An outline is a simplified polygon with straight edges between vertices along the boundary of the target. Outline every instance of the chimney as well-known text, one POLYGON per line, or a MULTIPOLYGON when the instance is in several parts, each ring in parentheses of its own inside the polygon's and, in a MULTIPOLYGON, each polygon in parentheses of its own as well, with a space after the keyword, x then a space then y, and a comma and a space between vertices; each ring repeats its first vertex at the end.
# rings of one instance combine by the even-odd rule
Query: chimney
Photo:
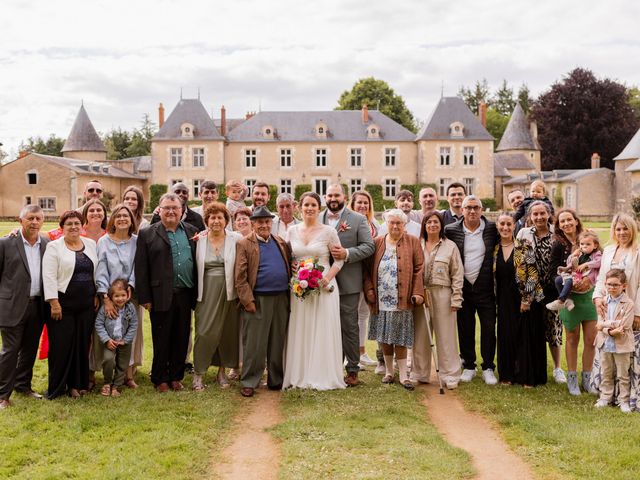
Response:
POLYGON ((367 124, 369 121, 369 115, 368 106, 365 104, 363 104, 362 109, 362 122, 363 124, 367 124))
POLYGON ((20 150, 19 153, 18 158, 22 158, 28 155, 30 152, 26 150, 20 150))
POLYGON ((530 128, 530 132, 531 136, 534 141, 537 141, 538 135, 538 131, 537 124, 535 121, 531 121, 529 126, 530 128))
POLYGON ((164 108, 162 103, 160 103, 159 106, 158 110, 159 116, 159 128, 163 128, 162 127, 164 123, 164 108))
POLYGON ((487 124, 487 105, 484 101, 479 104, 478 115, 479 119, 482 125, 486 128, 487 124))
POLYGON ((255 112, 247 112, 245 116, 245 120, 247 120, 251 118, 255 115, 255 112))
POLYGON ((600 155, 597 153, 593 153, 591 157, 591 169, 596 169, 600 168, 600 155))
POLYGON ((224 104, 221 108, 220 115, 220 132, 222 136, 226 136, 226 110, 224 106, 224 104))

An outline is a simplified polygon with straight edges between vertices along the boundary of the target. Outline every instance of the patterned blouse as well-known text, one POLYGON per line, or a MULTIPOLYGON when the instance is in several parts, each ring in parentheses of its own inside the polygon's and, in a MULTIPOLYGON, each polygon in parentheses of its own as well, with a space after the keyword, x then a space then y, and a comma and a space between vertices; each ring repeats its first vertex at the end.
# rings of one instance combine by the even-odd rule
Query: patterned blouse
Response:
MULTIPOLYGON (((514 267, 516 271, 516 279, 523 303, 531 303, 534 301, 541 302, 544 298, 544 294, 542 285, 540 279, 540 272, 534 243, 525 237, 520 240, 516 240, 514 246, 514 251, 513 255, 514 261, 514 267)), ((549 261, 547 256, 547 271, 549 261)))

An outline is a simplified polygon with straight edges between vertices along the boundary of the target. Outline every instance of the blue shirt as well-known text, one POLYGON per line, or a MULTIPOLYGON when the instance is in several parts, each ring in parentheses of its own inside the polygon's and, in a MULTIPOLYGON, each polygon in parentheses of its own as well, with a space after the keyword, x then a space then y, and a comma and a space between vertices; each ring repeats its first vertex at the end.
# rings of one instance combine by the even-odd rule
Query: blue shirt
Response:
POLYGON ((170 242, 173 262, 173 286, 176 288, 194 288, 195 285, 193 277, 193 260, 190 243, 186 233, 181 223, 174 233, 168 230, 166 231, 170 242))
POLYGON ((129 285, 135 288, 134 257, 135 259, 137 235, 134 234, 129 240, 121 241, 114 241, 108 234, 101 237, 98 241, 97 246, 98 264, 96 270, 96 280, 97 292, 101 294, 107 293, 109 286, 117 279, 121 278, 127 281, 129 285))
POLYGON ((255 294, 262 294, 271 295, 287 291, 289 287, 289 274, 286 265, 276 241, 270 237, 266 242, 258 236, 258 242, 260 253, 259 263, 254 290, 255 294))

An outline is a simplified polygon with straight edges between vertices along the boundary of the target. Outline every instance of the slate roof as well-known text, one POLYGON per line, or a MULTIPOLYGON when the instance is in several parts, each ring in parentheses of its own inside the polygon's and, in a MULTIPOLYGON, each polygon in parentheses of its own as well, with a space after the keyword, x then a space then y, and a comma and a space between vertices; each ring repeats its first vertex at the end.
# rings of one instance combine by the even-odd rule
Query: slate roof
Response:
POLYGON ((83 105, 82 104, 77 115, 69 135, 61 151, 63 152, 76 151, 90 151, 107 152, 104 144, 98 135, 83 105))
POLYGON ((498 146, 496 149, 497 152, 508 150, 540 150, 540 146, 531 134, 527 117, 519 103, 517 103, 498 146))
MULTIPOLYGON (((581 178, 591 175, 607 173, 613 173, 612 169, 604 168, 599 168, 595 169, 584 169, 562 170, 545 171, 541 172, 543 181, 548 182, 574 182, 581 178)), ((533 174, 521 175, 513 178, 502 183, 505 185, 528 183, 541 177, 538 173, 531 173, 533 174)))
POLYGON ((626 168, 625 171, 630 172, 640 171, 640 158, 639 158, 626 168))
POLYGON ((467 106, 461 98, 457 97, 442 97, 423 127, 417 135, 415 140, 436 140, 449 139, 454 140, 462 138, 466 140, 495 140, 492 136, 467 106), (451 136, 450 125, 456 121, 461 122, 464 126, 463 137, 455 137, 451 136))
POLYGON ((503 152, 493 154, 494 162, 499 161, 501 165, 508 169, 529 169, 534 170, 535 168, 533 164, 529 160, 525 154, 521 153, 512 153, 503 152))
POLYGON ((126 171, 105 162, 93 162, 65 157, 61 157, 46 155, 35 153, 30 153, 29 155, 42 158, 47 161, 58 165, 80 174, 89 174, 96 177, 105 177, 129 179, 136 179, 145 180, 145 177, 136 174, 132 174, 126 171))
POLYGON ((121 159, 117 161, 112 162, 125 162, 125 161, 134 163, 134 168, 136 172, 152 172, 152 156, 139 156, 135 157, 130 157, 121 159))
POLYGON ((224 140, 224 138, 214 124, 212 119, 199 99, 181 99, 166 120, 153 139, 156 140, 165 140, 176 139, 185 140, 182 136, 181 126, 185 123, 189 123, 193 125, 193 138, 201 140, 224 140))
POLYGON ((315 129, 318 123, 323 122, 327 128, 326 141, 346 141, 361 142, 384 141, 414 141, 414 134, 404 127, 382 113, 378 111, 369 110, 369 121, 366 125, 362 123, 362 112, 358 110, 337 110, 331 111, 273 112, 259 112, 230 131, 227 137, 230 142, 275 142, 298 141, 321 142, 326 140, 317 137, 315 129), (379 138, 367 139, 367 125, 376 124, 379 129, 379 138), (268 125, 272 126, 275 132, 274 138, 265 138, 262 131, 263 127, 268 125))
MULTIPOLYGON (((232 130, 242 123, 247 120, 244 118, 226 118, 226 122, 227 134, 232 130)), ((213 120, 214 124, 218 130, 219 131, 220 131, 221 125, 221 120, 220 118, 216 118, 213 120)))
POLYGON ((510 177, 510 174, 501 161, 502 160, 498 157, 494 156, 494 177, 510 177))
POLYGON ((640 128, 625 147, 621 153, 612 160, 640 159, 640 128))

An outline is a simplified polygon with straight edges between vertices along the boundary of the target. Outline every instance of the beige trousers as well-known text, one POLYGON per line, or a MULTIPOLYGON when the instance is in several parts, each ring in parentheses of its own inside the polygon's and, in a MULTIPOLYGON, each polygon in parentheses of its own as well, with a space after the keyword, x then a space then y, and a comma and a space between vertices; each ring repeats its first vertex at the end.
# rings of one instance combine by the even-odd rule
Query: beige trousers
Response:
POLYGON ((430 378, 431 364, 431 349, 429 343, 427 327, 427 321, 431 322, 431 330, 437 351, 438 364, 441 378, 445 382, 459 382, 461 370, 461 363, 458 351, 456 313, 451 311, 451 290, 447 287, 429 287, 433 301, 432 316, 428 312, 425 318, 425 309, 421 306, 414 309, 414 335, 413 358, 411 376, 412 381, 428 382, 430 378))
POLYGON ((630 395, 630 378, 629 373, 631 361, 631 353, 612 353, 601 351, 600 354, 601 370, 600 399, 610 402, 613 398, 614 390, 614 377, 617 376, 619 389, 618 400, 619 404, 629 403, 630 395))

